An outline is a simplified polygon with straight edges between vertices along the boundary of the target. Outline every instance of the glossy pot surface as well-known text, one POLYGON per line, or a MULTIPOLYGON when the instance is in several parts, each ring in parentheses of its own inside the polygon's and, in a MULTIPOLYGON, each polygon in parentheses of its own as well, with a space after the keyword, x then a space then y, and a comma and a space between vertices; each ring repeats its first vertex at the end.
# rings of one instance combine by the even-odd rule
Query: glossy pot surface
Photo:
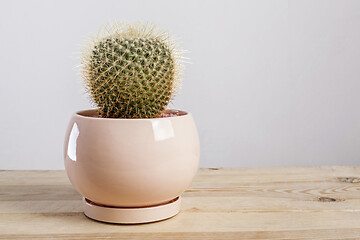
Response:
POLYGON ((182 194, 190 184, 198 169, 200 153, 199 140, 195 124, 190 113, 181 112, 181 116, 147 119, 116 119, 96 117, 96 110, 88 110, 75 113, 71 119, 66 134, 64 148, 64 156, 65 166, 69 179, 78 192, 88 199, 98 204, 117 207, 142 207, 165 203, 182 194))

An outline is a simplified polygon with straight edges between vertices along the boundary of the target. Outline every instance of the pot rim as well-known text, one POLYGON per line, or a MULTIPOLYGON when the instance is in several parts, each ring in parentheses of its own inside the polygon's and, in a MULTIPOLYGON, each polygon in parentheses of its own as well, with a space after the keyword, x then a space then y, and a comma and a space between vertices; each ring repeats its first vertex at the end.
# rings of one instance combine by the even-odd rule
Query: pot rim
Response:
POLYGON ((143 121, 167 119, 175 119, 187 117, 192 115, 188 112, 182 111, 183 110, 171 109, 167 109, 164 111, 170 113, 172 112, 181 114, 182 115, 168 117, 154 118, 103 118, 91 116, 94 115, 92 114, 98 111, 98 109, 87 109, 85 110, 81 110, 74 113, 75 116, 80 118, 101 121, 143 121))

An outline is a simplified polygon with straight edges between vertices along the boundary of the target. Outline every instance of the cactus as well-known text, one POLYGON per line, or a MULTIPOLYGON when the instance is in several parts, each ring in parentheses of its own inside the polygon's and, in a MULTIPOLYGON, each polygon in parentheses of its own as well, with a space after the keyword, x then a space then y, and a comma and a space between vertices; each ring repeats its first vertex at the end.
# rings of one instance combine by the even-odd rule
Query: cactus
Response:
POLYGON ((173 98, 179 86, 179 82, 180 72, 182 65, 180 64, 181 52, 177 50, 174 43, 166 32, 161 31, 153 25, 140 23, 132 25, 128 24, 114 25, 103 28, 105 33, 91 40, 90 44, 83 52, 82 65, 82 75, 85 81, 85 87, 91 98, 93 103, 97 106, 101 117, 112 118, 150 118, 159 117, 169 103, 173 98))

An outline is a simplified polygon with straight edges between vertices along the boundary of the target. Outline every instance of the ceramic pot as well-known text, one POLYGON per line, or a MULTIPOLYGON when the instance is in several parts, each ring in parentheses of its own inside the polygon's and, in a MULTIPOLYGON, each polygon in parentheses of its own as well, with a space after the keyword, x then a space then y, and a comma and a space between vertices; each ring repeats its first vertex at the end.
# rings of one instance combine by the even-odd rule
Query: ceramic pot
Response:
POLYGON ((70 120, 66 134, 64 148, 64 158, 66 171, 71 182, 78 192, 91 202, 98 205, 125 208, 144 208, 168 203, 182 194, 190 184, 197 171, 199 162, 199 140, 195 124, 190 113, 176 111, 179 116, 148 119, 126 119, 98 118, 96 110, 88 110, 75 113, 70 120))

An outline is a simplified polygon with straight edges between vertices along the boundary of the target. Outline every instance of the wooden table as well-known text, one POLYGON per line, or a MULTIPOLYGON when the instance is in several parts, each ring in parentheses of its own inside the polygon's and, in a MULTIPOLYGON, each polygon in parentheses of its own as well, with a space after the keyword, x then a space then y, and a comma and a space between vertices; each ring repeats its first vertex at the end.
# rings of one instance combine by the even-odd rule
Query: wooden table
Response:
POLYGON ((137 225, 121 225, 102 223, 88 219, 82 212, 81 197, 70 184, 64 171, 0 171, 0 239, 158 239, 360 239, 360 167, 281 167, 273 168, 201 169, 190 188, 183 195, 182 211, 175 217, 161 222, 137 225))

